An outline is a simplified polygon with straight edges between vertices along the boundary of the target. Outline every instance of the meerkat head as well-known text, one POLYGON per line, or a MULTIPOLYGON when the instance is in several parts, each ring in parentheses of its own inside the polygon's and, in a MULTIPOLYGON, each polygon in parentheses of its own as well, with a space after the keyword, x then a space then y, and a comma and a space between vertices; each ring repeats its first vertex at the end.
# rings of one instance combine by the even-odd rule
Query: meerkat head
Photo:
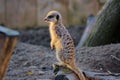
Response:
POLYGON ((50 23, 54 23, 61 22, 61 14, 57 11, 49 11, 45 18, 44 19, 45 22, 50 23))

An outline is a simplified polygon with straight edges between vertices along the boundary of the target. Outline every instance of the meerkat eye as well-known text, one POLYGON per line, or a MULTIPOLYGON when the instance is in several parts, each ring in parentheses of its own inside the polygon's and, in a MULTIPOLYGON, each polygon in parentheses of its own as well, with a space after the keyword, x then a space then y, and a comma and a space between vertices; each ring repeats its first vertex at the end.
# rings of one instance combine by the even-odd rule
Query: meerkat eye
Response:
POLYGON ((51 15, 49 16, 47 17, 49 18, 53 18, 55 16, 51 15))
POLYGON ((59 19, 59 15, 57 15, 56 17, 57 21, 59 19))

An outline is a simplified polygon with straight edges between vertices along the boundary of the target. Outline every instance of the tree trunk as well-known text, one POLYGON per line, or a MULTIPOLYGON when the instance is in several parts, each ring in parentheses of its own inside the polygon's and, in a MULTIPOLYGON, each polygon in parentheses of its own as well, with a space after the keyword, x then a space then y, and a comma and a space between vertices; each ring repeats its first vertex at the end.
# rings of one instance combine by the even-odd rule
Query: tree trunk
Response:
POLYGON ((88 34, 87 38, 85 40, 82 44, 83 45, 78 45, 78 47, 85 46, 96 46, 108 44, 117 42, 120 32, 120 0, 108 0, 108 2, 106 2, 106 3, 103 7, 101 11, 100 11, 96 17, 95 21, 90 30, 91 30, 88 34))
POLYGON ((87 25, 85 30, 84 31, 82 36, 81 37, 79 44, 78 43, 79 47, 77 48, 81 47, 82 47, 82 46, 86 40, 88 36, 88 35, 90 32, 93 26, 93 24, 95 20, 95 18, 93 14, 89 14, 87 18, 87 25))

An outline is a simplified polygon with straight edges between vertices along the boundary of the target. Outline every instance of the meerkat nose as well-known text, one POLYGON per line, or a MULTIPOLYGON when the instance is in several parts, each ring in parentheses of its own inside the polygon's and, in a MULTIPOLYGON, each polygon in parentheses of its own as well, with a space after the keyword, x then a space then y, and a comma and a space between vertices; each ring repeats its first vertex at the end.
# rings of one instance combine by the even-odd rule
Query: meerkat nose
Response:
POLYGON ((47 18, 44 18, 45 23, 47 20, 47 18))

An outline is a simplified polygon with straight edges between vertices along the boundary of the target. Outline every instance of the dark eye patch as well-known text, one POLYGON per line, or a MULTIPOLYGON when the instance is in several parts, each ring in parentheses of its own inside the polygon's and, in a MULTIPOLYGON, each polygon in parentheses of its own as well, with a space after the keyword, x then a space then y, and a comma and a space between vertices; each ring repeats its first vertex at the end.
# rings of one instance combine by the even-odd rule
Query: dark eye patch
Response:
POLYGON ((57 21, 59 19, 59 15, 57 15, 56 17, 57 21))
POLYGON ((51 15, 49 16, 47 17, 49 18, 53 18, 55 16, 51 15))

